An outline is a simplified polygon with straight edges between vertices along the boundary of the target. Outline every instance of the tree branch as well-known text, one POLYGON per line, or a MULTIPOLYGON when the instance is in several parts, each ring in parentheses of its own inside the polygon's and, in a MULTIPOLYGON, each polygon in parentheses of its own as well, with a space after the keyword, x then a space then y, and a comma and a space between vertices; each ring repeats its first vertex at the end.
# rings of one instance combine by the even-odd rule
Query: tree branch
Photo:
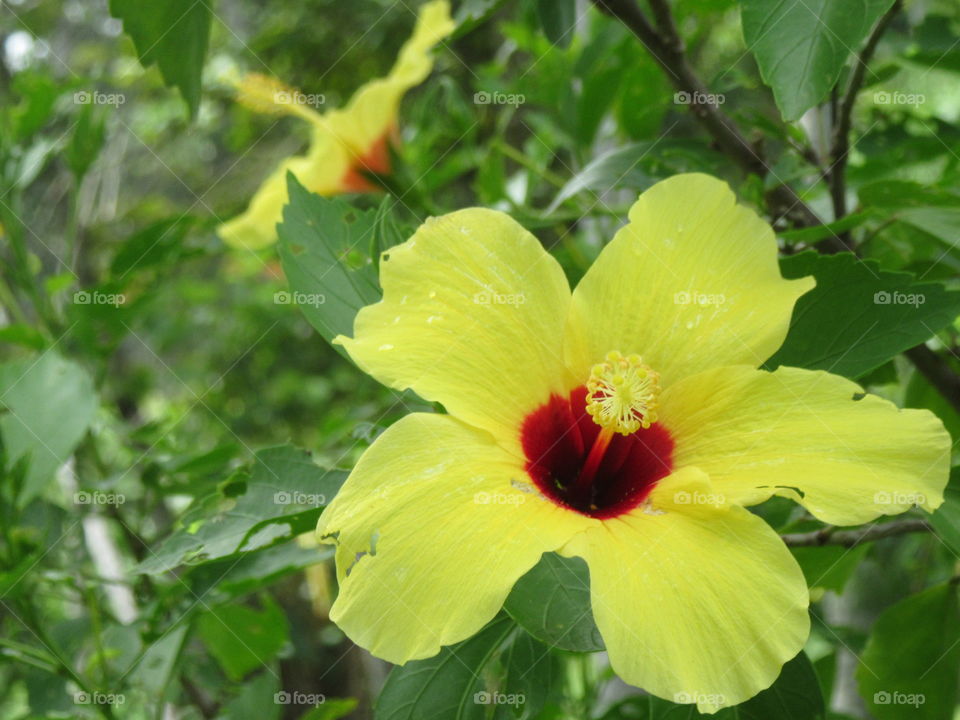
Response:
MULTIPOLYGON (((620 21, 642 42, 653 57, 661 66, 674 86, 690 97, 690 108, 694 115, 712 137, 721 150, 747 172, 764 178, 768 173, 768 167, 760 151, 747 140, 727 115, 720 110, 718 104, 709 102, 709 93, 687 60, 685 49, 666 0, 649 0, 657 28, 646 17, 634 0, 591 0, 598 10, 620 21)), ((788 184, 780 184, 767 191, 767 201, 774 219, 784 218, 801 227, 819 225, 821 221, 788 184)))
POLYGON ((904 353, 917 369, 959 413, 960 411, 960 377, 943 358, 925 345, 919 345, 909 349, 904 353))
POLYGON ((919 532, 931 532, 932 528, 926 520, 913 518, 850 530, 841 530, 834 526, 828 526, 816 531, 801 533, 785 534, 781 536, 785 544, 792 547, 815 547, 831 545, 837 545, 850 548, 854 547, 864 542, 870 542, 890 537, 919 532))
MULTIPOLYGON (((868 65, 882 36, 902 6, 902 0, 897 0, 881 18, 857 58, 851 78, 843 98, 839 101, 834 121, 831 148, 830 192, 835 218, 839 219, 847 214, 846 193, 846 170, 849 152, 849 138, 852 125, 852 113, 859 92, 863 84, 868 65)), ((840 234, 845 241, 849 241, 849 230, 840 234)))

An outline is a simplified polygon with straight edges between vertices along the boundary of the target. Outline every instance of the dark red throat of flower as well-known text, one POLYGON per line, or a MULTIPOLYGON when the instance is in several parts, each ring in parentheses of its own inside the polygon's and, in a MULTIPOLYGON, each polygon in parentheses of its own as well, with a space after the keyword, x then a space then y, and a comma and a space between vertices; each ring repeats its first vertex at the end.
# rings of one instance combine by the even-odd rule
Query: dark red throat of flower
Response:
POLYGON ((668 431, 657 423, 628 435, 613 434, 597 465, 597 454, 588 462, 601 428, 585 410, 587 390, 582 386, 572 392, 568 398, 553 395, 548 402, 528 415, 524 421, 521 432, 521 441, 527 460, 526 469, 541 492, 556 503, 592 517, 609 518, 618 516, 640 505, 649 495, 656 483, 671 472, 674 443, 668 431))

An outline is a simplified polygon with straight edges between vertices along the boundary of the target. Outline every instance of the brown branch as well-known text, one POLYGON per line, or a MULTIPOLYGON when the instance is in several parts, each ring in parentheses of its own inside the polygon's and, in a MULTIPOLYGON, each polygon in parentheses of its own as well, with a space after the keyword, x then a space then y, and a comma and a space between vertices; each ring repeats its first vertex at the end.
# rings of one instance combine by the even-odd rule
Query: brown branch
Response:
MULTIPOLYGON (((719 148, 746 172, 764 177, 768 174, 768 167, 760 151, 748 141, 728 116, 720 110, 719 105, 708 100, 710 94, 689 63, 685 53, 685 49, 666 0, 649 0, 657 27, 648 20, 634 0, 591 0, 598 10, 622 22, 641 42, 666 72, 668 78, 679 91, 686 93, 690 99, 690 108, 696 118, 713 138, 719 148)), ((821 221, 788 184, 781 184, 768 190, 766 198, 774 219, 784 218, 801 227, 819 225, 821 221)))
POLYGON ((813 547, 835 545, 851 548, 865 542, 870 542, 890 537, 919 532, 931 532, 932 528, 926 520, 918 519, 907 519, 850 530, 841 530, 834 526, 828 526, 816 531, 801 533, 785 534, 781 536, 785 544, 792 547, 813 547))
MULTIPOLYGON (((843 98, 839 101, 834 119, 831 149, 831 164, 829 183, 835 218, 839 219, 847 214, 846 191, 846 170, 849 152, 849 139, 852 126, 852 114, 858 94, 863 84, 868 65, 879 43, 880 39, 902 6, 902 0, 896 0, 887 12, 881 17, 856 60, 849 84, 843 98)), ((840 234, 842 239, 849 242, 849 230, 840 234)))
POLYGON ((943 358, 925 345, 919 345, 909 349, 904 353, 917 369, 958 412, 960 412, 960 377, 943 358))

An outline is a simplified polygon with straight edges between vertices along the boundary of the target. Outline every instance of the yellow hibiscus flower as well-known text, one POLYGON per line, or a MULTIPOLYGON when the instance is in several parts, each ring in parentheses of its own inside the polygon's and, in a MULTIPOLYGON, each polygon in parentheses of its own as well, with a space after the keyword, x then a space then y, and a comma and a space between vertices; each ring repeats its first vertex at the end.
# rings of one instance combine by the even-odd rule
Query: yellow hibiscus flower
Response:
POLYGON ((757 368, 784 342, 795 301, 814 286, 814 279, 784 280, 779 271, 772 227, 737 201, 725 182, 691 173, 660 182, 641 195, 622 228, 571 293, 561 267, 531 234, 504 213, 472 208, 429 220, 406 242, 385 252, 380 265, 383 299, 358 313, 353 338, 338 337, 358 366, 385 384, 443 404, 449 414, 413 413, 393 425, 368 448, 319 523, 320 538, 335 543, 340 590, 330 616, 358 645, 395 664, 432 656, 442 647, 472 636, 497 614, 514 583, 548 551, 584 558, 590 569, 592 609, 615 671, 626 681, 665 699, 696 703, 705 713, 742 702, 770 685, 808 638, 808 589, 793 557, 771 526, 745 508, 777 495, 792 498, 826 524, 856 525, 918 505, 931 512, 940 504, 948 473, 950 441, 939 419, 925 410, 903 410, 835 374, 784 367, 770 373, 757 368))
POLYGON ((454 30, 448 0, 435 0, 421 6, 412 37, 405 43, 394 66, 386 77, 367 82, 352 97, 344 109, 319 113, 309 105, 310 97, 271 78, 257 74, 247 75, 239 84, 239 101, 251 108, 260 111, 294 115, 310 122, 312 127, 310 146, 306 154, 287 158, 275 169, 255 194, 245 212, 220 226, 217 232, 227 245, 249 249, 261 248, 276 242, 276 224, 282 219, 282 208, 287 203, 286 174, 290 170, 307 189, 324 196, 347 192, 367 192, 375 189, 361 171, 384 175, 389 169, 388 143, 396 137, 398 106, 404 94, 428 76, 434 64, 429 51, 454 30))

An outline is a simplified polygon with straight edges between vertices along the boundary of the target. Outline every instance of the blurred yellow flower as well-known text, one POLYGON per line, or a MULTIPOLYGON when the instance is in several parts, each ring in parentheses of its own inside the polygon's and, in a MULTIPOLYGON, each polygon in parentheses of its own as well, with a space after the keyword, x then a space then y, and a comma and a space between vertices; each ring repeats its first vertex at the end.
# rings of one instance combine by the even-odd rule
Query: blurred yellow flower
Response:
POLYGON ((310 146, 306 154, 286 158, 271 174, 255 194, 245 212, 220 226, 217 233, 230 246, 251 249, 261 248, 276 242, 276 225, 281 219, 283 205, 287 202, 286 173, 291 171, 307 189, 325 196, 346 192, 362 192, 374 189, 361 171, 384 175, 389 169, 388 143, 396 135, 398 107, 404 94, 427 77, 433 66, 430 50, 455 29, 447 0, 432 0, 421 7, 412 37, 402 47, 396 63, 387 76, 366 83, 353 96, 345 107, 321 113, 314 108, 320 103, 320 96, 307 95, 264 75, 249 74, 238 85, 238 100, 256 111, 293 115, 309 121, 312 127, 310 146))
POLYGON ((737 201, 725 182, 693 173, 661 181, 640 196, 622 227, 572 293, 560 265, 531 234, 504 213, 472 208, 428 220, 408 241, 385 252, 380 263, 383 299, 358 313, 352 338, 338 338, 358 366, 385 384, 442 404, 450 414, 413 413, 393 425, 370 446, 318 523, 321 539, 335 544, 339 592, 330 616, 357 644, 396 664, 427 657, 476 633, 499 612, 514 583, 549 551, 583 558, 589 566, 592 610, 614 669, 624 680, 661 697, 712 712, 746 700, 775 681, 783 664, 801 650, 809 633, 808 590, 796 561, 771 526, 746 508, 778 495, 793 499, 825 523, 853 526, 919 506, 930 513, 941 504, 949 467, 951 439, 932 412, 899 408, 835 374, 785 367, 769 372, 758 369, 784 342, 796 300, 814 287, 813 277, 785 281, 780 273, 772 227, 737 201))

